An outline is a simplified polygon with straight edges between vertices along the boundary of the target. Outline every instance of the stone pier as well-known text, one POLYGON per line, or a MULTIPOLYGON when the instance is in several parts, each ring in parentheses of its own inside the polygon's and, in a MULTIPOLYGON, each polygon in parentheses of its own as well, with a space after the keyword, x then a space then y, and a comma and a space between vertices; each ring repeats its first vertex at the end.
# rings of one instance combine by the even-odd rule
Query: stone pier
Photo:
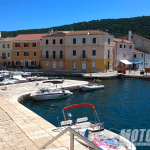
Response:
MULTIPOLYGON (((58 134, 60 133, 58 132, 53 132, 53 128, 57 128, 49 122, 44 119, 19 103, 18 100, 23 100, 24 96, 24 95, 28 95, 32 92, 36 91, 40 88, 44 87, 53 86, 49 83, 44 83, 43 85, 43 81, 38 81, 40 82, 30 82, 11 85, 4 86, 0 86, 0 150, 37 150, 46 143, 58 134)), ((46 147, 46 149, 53 150, 57 149, 62 150, 69 150, 70 148, 70 136, 66 135, 64 135, 46 147)), ((72 88, 72 89, 76 88, 80 85, 83 84, 87 84, 87 82, 83 81, 65 80, 63 84, 64 89, 65 88, 72 88)), ((83 150, 88 149, 76 141, 74 142, 75 148, 73 149, 78 150, 83 150)))

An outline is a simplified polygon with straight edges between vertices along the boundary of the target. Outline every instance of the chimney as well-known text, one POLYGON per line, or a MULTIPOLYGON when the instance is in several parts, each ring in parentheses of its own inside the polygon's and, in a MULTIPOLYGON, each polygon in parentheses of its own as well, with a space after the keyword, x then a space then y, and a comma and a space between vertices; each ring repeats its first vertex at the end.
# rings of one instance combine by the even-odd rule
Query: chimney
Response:
POLYGON ((0 32, 0 39, 1 37, 1 30, 0 32))
POLYGON ((132 31, 128 31, 128 41, 132 42, 131 41, 131 39, 132 31))
POLYGON ((107 33, 108 33, 108 29, 104 31, 106 32, 107 33))
POLYGON ((53 33, 53 29, 51 29, 51 33, 53 33))

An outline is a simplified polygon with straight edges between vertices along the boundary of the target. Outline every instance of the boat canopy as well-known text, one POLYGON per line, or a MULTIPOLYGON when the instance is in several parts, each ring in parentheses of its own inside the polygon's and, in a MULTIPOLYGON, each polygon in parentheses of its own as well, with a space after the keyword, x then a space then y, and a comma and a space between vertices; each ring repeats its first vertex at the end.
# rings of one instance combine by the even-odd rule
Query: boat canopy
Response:
POLYGON ((94 105, 90 104, 73 104, 75 105, 71 105, 63 108, 64 110, 71 109, 77 107, 92 107, 95 112, 95 108, 94 105))
POLYGON ((127 65, 131 65, 132 63, 127 60, 120 60, 121 63, 122 61, 122 63, 127 65))

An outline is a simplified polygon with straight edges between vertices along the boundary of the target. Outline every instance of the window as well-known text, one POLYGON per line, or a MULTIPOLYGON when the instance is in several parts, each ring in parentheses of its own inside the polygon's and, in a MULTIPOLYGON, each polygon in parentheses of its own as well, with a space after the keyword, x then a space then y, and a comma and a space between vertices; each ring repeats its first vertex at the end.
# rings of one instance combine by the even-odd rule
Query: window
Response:
POLYGON ((92 66, 93 68, 97 65, 96 64, 95 62, 92 62, 92 66))
POLYGON ((96 56, 96 50, 92 50, 92 56, 96 56))
POLYGON ((132 45, 129 45, 129 49, 132 49, 132 45))
POLYGON ((33 47, 36 47, 36 43, 33 43, 33 47))
POLYGON ((19 56, 19 52, 17 52, 16 55, 19 56))
POLYGON ((34 56, 37 56, 37 54, 38 53, 34 52, 34 56))
POLYGON ((49 58, 49 51, 46 51, 46 58, 49 58))
POLYGON ((60 54, 60 58, 63 58, 63 51, 61 49, 60 54))
POLYGON ((10 53, 8 53, 7 56, 10 57, 10 53))
POLYGON ((63 39, 60 39, 60 44, 63 44, 63 39))
POLYGON ((120 48, 122 48, 122 44, 120 44, 120 48))
POLYGON ((7 48, 9 48, 9 44, 7 44, 7 48))
POLYGON ((96 41, 96 38, 93 38, 93 42, 95 45, 96 41))
POLYGON ((86 50, 82 50, 82 58, 86 58, 86 50))
POLYGON ((126 54, 124 54, 124 59, 126 56, 126 54))
POLYGON ((76 56, 76 50, 73 50, 73 56, 76 56))
POLYGON ((5 44, 3 44, 3 48, 5 48, 5 44))
POLYGON ((124 45, 124 48, 126 48, 126 45, 124 45))
POLYGON ((85 44, 86 42, 86 38, 82 38, 82 43, 85 44))
POLYGON ((16 61, 16 65, 19 66, 20 65, 20 61, 16 61))
POLYGON ((76 44, 76 38, 73 38, 73 44, 76 44))
POLYGON ((29 52, 24 52, 24 56, 29 56, 29 52))
POLYGON ((60 67, 63 67, 63 61, 60 61, 60 67))
POLYGON ((108 60, 110 57, 110 50, 108 50, 108 60))
POLYGON ((53 44, 56 44, 56 42, 54 38, 53 40, 53 44))
POLYGON ((70 50, 67 50, 67 56, 70 56, 70 50))
POLYGON ((15 47, 20 47, 20 43, 15 43, 15 47))
POLYGON ((108 44, 110 44, 110 37, 108 40, 108 44))
POLYGON ((29 47, 29 43, 24 43, 24 47, 29 47))
POLYGON ((47 46, 49 42, 47 38, 46 40, 46 44, 47 46))
POLYGON ((57 58, 56 57, 56 51, 53 51, 53 59, 57 58))
POLYGON ((136 58, 136 54, 134 54, 134 58, 136 58))
POLYGON ((2 59, 6 59, 6 53, 2 53, 2 59))
POLYGON ((122 55, 120 52, 120 57, 121 59, 122 55))
POLYGON ((143 53, 142 56, 143 58, 143 53))
POLYGON ((47 60, 46 62, 46 66, 49 66, 49 62, 47 60))
POLYGON ((35 65, 34 66, 36 65, 36 61, 31 61, 31 65, 35 65))

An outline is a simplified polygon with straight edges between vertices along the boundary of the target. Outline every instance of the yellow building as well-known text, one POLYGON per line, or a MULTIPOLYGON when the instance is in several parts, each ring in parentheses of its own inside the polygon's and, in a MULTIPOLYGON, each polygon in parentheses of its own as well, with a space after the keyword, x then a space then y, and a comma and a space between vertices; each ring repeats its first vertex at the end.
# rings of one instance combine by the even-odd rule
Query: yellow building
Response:
POLYGON ((105 32, 98 30, 91 30, 87 31, 69 31, 55 32, 54 34, 52 30, 47 36, 42 37, 42 68, 45 69, 51 69, 58 70, 56 69, 69 70, 83 70, 90 71, 95 70, 100 70, 102 71, 108 69, 113 69, 113 36, 105 32))
POLYGON ((11 63, 10 65, 11 59, 11 39, 12 41, 13 37, 8 37, 6 38, 1 38, 0 41, 0 67, 10 67, 11 63))
POLYGON ((47 35, 45 34, 22 34, 12 39, 11 43, 12 47, 11 56, 11 63, 12 67, 18 67, 35 68, 41 68, 41 54, 42 48, 41 41, 41 37, 47 35))
POLYGON ((109 32, 105 32, 98 30, 91 30, 87 31, 71 31, 66 34, 65 39, 65 69, 68 70, 85 70, 89 71, 94 70, 100 70, 102 71, 108 69, 108 70, 113 69, 113 36, 109 34, 107 33, 109 32))

